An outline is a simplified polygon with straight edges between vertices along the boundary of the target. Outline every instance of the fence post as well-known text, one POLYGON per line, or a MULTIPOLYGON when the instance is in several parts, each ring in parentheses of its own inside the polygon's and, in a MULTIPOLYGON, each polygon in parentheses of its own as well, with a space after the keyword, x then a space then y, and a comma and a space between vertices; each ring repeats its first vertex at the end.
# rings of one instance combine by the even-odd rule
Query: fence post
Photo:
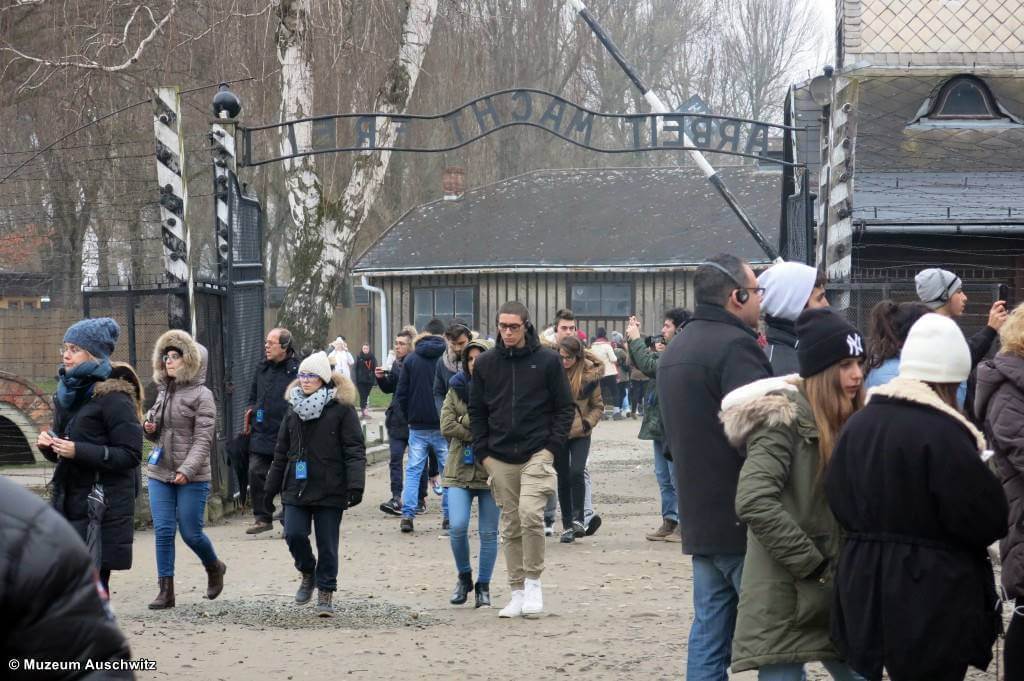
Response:
POLYGON ((154 129, 156 141, 157 178, 159 183, 161 224, 166 282, 177 287, 186 286, 186 294, 173 294, 168 297, 168 327, 178 329, 183 329, 195 334, 195 317, 192 280, 192 269, 190 265, 190 236, 186 221, 187 209, 187 185, 185 171, 184 143, 181 132, 181 116, 180 95, 177 87, 156 87, 154 91, 154 129))

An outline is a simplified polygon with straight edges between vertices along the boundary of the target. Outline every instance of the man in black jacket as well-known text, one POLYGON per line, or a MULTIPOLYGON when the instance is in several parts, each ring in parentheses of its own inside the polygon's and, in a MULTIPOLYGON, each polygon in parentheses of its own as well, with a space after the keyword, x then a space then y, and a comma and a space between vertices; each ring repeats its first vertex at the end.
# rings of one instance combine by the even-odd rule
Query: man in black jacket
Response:
POLYGON ((540 577, 544 567, 544 533, 543 512, 547 498, 555 492, 554 453, 562 449, 570 431, 574 413, 574 400, 558 353, 542 346, 536 331, 530 322, 528 309, 518 301, 501 305, 497 320, 500 335, 495 348, 480 355, 475 363, 470 392, 469 412, 473 437, 472 452, 488 472, 495 501, 501 509, 501 531, 511 592, 511 601, 498 615, 505 618, 540 614, 543 609, 540 577))
MULTIPOLYGON (((409 438, 409 430, 407 421, 396 400, 392 399, 385 413, 385 425, 387 430, 390 455, 389 471, 390 477, 391 498, 379 506, 381 511, 393 516, 402 516, 401 498, 403 487, 403 461, 409 438)), ((407 330, 403 330, 395 336, 394 343, 395 360, 389 369, 379 366, 374 370, 378 387, 386 394, 393 394, 397 389, 405 358, 412 348, 413 334, 407 330)), ((425 497, 426 479, 421 477, 420 492, 420 500, 425 497)))
POLYGON ((722 398, 735 388, 772 375, 770 363, 755 339, 762 292, 748 263, 724 253, 699 266, 694 279, 696 308, 691 320, 660 357, 658 369, 658 393, 666 439, 672 452, 678 484, 678 501, 683 553, 692 556, 694 577, 694 620, 690 630, 686 678, 691 681, 724 681, 727 677, 746 542, 746 530, 737 517, 734 506, 742 456, 727 440, 719 415, 722 398))
POLYGON ((129 647, 106 603, 106 595, 87 549, 75 530, 53 509, 41 499, 0 475, 0 613, 0 659, 5 679, 39 678, 96 680, 105 679, 135 679, 133 671, 117 669, 131 659, 129 647), (26 660, 37 662, 76 661, 82 669, 48 674, 26 668, 26 660), (90 672, 85 670, 86 661, 111 667, 90 672))
POLYGON ((265 344, 265 360, 258 370, 251 386, 245 420, 245 430, 251 433, 249 447, 249 471, 250 493, 255 521, 246 531, 247 534, 257 534, 271 529, 274 510, 273 499, 267 497, 264 491, 280 427, 288 406, 285 397, 286 388, 296 379, 299 362, 292 347, 292 337, 290 332, 283 328, 274 328, 268 333, 265 344))

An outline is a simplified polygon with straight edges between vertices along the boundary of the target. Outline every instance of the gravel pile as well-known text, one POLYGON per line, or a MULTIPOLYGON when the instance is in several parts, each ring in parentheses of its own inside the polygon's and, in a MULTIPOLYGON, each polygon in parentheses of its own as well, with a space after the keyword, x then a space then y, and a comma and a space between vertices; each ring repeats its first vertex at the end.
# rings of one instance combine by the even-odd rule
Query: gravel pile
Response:
POLYGON ((257 629, 380 629, 410 626, 423 627, 439 623, 438 619, 403 606, 372 598, 334 598, 335 615, 330 618, 317 617, 315 613, 315 594, 310 603, 302 606, 276 598, 240 599, 179 605, 172 609, 161 611, 145 611, 133 615, 132 622, 151 623, 163 626, 169 624, 200 625, 234 625, 257 629))

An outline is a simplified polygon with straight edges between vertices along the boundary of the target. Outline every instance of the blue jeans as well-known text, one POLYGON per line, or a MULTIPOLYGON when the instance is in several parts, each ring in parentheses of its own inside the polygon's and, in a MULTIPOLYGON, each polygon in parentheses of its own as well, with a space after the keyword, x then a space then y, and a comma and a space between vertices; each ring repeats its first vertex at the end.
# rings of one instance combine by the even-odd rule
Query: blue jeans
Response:
MULTIPOLYGON (((789 664, 773 664, 760 667, 758 674, 758 681, 805 681, 806 677, 803 664, 797 663, 789 664)), ((835 681, 865 681, 862 677, 851 669, 846 663, 832 660, 822 663, 835 681)))
POLYGON ((341 507, 311 506, 299 506, 284 504, 284 537, 294 561, 296 569, 305 574, 314 574, 318 590, 332 592, 336 590, 339 565, 339 556, 340 526, 343 514, 341 507), (314 531, 318 555, 314 556, 309 539, 311 528, 314 531))
POLYGON ((660 440, 653 440, 654 454, 654 466, 656 478, 659 485, 661 504, 661 514, 663 518, 678 523, 678 502, 675 467, 672 462, 664 457, 664 443, 660 440))
POLYGON ((489 489, 470 489, 458 487, 447 487, 450 534, 449 535, 451 547, 458 572, 462 574, 472 572, 468 534, 473 498, 477 498, 479 511, 478 530, 480 540, 479 563, 476 582, 490 583, 497 555, 498 547, 497 537, 500 512, 489 489))
POLYGON ((731 661, 731 648, 734 633, 744 558, 744 554, 721 554, 717 555, 692 555, 694 617, 689 636, 686 676, 687 681, 728 681, 727 670, 731 661))
MULTIPOLYGON (((448 449, 447 442, 439 430, 416 430, 410 429, 408 443, 409 447, 404 480, 402 499, 402 517, 414 517, 419 503, 418 493, 421 477, 426 474, 428 450, 432 448, 438 459, 439 470, 443 471, 446 461, 448 449)), ((447 516, 447 494, 442 496, 442 510, 447 516)))
POLYGON ((210 488, 210 482, 194 482, 183 485, 176 485, 149 478, 148 486, 154 530, 158 573, 159 577, 173 577, 175 560, 175 537, 178 530, 187 546, 198 556, 204 565, 216 562, 217 558, 212 542, 203 531, 206 502, 210 488))

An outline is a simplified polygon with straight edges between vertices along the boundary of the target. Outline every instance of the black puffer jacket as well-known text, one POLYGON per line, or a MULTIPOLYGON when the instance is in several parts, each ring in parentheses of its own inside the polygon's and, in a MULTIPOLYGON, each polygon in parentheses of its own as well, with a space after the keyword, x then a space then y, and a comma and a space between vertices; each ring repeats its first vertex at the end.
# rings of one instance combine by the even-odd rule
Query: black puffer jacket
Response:
POLYGON ((336 372, 333 377, 335 388, 334 399, 327 403, 319 418, 303 422, 290 407, 281 428, 272 465, 268 474, 265 490, 270 499, 280 492, 283 504, 299 506, 325 506, 347 508, 349 491, 363 492, 365 485, 365 444, 358 415, 355 408, 357 395, 354 383, 336 372), (295 474, 295 462, 301 458, 307 462, 307 479, 297 480, 295 474))
POLYGON ((994 461, 1010 506, 1007 537, 1001 542, 1001 581, 1010 598, 1017 599, 1018 603, 1024 601, 1024 358, 1013 354, 1002 354, 978 366, 975 405, 977 418, 984 423, 984 429, 996 454, 994 461))
POLYGON ((478 356, 474 365, 469 407, 475 457, 480 461, 489 456, 510 464, 524 464, 537 452, 545 448, 553 454, 560 451, 568 437, 575 413, 575 405, 570 387, 557 352, 542 345, 532 324, 526 323, 526 346, 519 348, 506 348, 500 337, 494 348, 478 356))
MULTIPOLYGON (((408 423, 396 399, 392 399, 385 413, 385 423, 389 440, 398 440, 407 441, 409 437, 408 423)), ((390 370, 384 372, 383 376, 377 379, 377 384, 381 391, 387 394, 392 394, 396 392, 403 369, 404 358, 395 360, 390 370)))
POLYGON ((107 505, 102 524, 102 568, 106 570, 126 570, 131 568, 134 533, 134 508, 140 485, 139 478, 143 437, 136 387, 124 379, 111 377, 95 384, 91 398, 72 413, 65 412, 55 401, 55 416, 53 429, 57 435, 75 442, 75 457, 70 459, 58 457, 49 447, 40 447, 41 453, 49 460, 57 464, 52 479, 52 504, 63 515, 84 539, 88 528, 88 495, 97 481, 103 485, 107 505))
POLYGON ((132 672, 87 672, 10 670, 8 660, 30 659, 60 661, 114 661, 130 659, 129 647, 100 593, 97 575, 85 546, 70 526, 40 499, 6 478, 0 477, 0 614, 0 662, 5 679, 85 679, 91 681, 102 679, 133 679, 132 672))
POLYGON ((299 361, 290 350, 288 356, 280 362, 265 361, 261 363, 252 384, 248 401, 248 408, 252 410, 251 419, 251 435, 249 447, 250 452, 269 456, 273 455, 281 423, 288 409, 288 404, 284 397, 286 389, 297 377, 299 361), (257 418, 262 409, 262 420, 257 418))

